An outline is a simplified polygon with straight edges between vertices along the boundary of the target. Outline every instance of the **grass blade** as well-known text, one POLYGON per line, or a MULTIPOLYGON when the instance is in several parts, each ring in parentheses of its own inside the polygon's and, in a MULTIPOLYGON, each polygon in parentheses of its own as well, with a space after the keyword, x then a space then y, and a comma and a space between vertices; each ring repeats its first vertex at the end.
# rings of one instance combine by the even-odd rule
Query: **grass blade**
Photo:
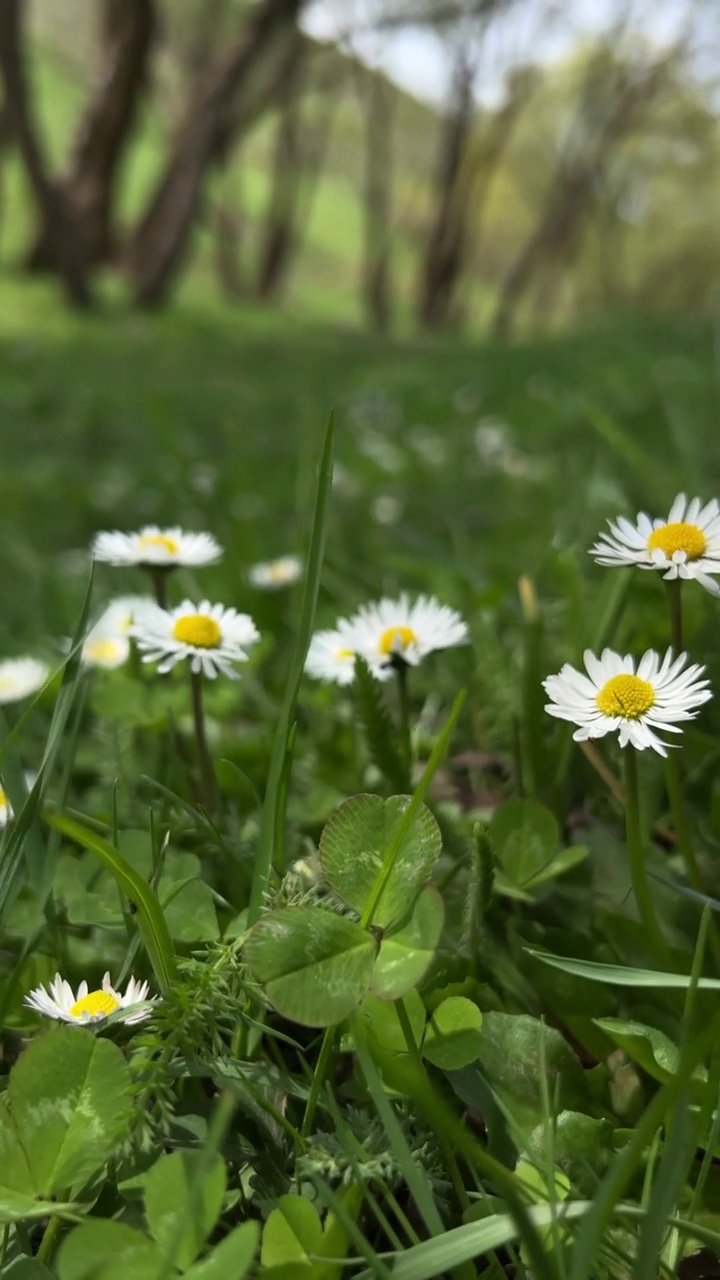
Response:
MULTIPOLYGON (((694 982, 692 975, 687 975, 642 969, 636 969, 610 964, 567 958, 549 953, 542 952, 525 947, 526 953, 548 965, 578 977, 613 985, 640 988, 675 989, 688 989, 694 982)), ((697 989, 708 990, 720 990, 720 979, 706 978, 702 977, 697 980, 697 989)))
POLYGON ((295 709, 314 623, 326 534, 328 509, 332 485, 334 434, 334 413, 330 414, 326 431, 321 460, 299 626, 298 638, 275 733, 262 816, 259 842, 248 909, 248 928, 258 920, 271 870, 276 834, 284 822, 283 781, 289 743, 295 718, 295 709))

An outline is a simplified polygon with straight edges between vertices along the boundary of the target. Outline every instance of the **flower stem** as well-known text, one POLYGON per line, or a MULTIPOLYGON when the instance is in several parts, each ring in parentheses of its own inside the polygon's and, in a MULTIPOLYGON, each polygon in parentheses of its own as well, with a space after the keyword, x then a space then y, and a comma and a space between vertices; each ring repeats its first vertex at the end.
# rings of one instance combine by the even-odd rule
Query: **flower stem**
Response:
POLYGON ((412 744, 410 722, 408 679, 408 665, 400 658, 395 665, 399 700, 401 747, 403 757, 407 770, 408 778, 412 778, 412 744))
POLYGON ((203 677, 201 672, 191 672, 191 682, 193 717, 200 769, 202 788, 201 792, 203 803, 208 813, 213 813, 216 806, 216 790, 214 770, 207 742, 203 703, 203 677))
MULTIPOLYGON (((416 1042, 411 1022, 403 998, 394 1001, 394 1005, 410 1057, 417 1072, 428 1097, 432 1097, 432 1087, 420 1051, 416 1042)), ((453 1149, 446 1137, 438 1127, 436 1133, 451 1180, 463 1212, 470 1210, 470 1202, 453 1149)))
POLYGON ((641 832, 637 756, 635 748, 629 745, 624 749, 626 805, 625 813, 627 846, 634 894, 641 919, 653 951, 665 966, 670 960, 668 947, 659 927, 645 871, 643 845, 641 832))
POLYGON ((676 657, 684 652, 683 641, 682 602, 682 580, 678 578, 665 583, 670 618, 671 636, 671 644, 676 657))
POLYGON ((59 1216, 55 1215, 50 1220, 45 1230, 36 1255, 37 1261, 41 1263, 49 1263, 52 1257, 57 1241, 57 1237, 62 1227, 62 1220, 59 1216))
POLYGON ((334 1047, 337 1026, 331 1024, 325 1031, 320 1052, 313 1077, 301 1129, 301 1137, 306 1140, 312 1129, 320 1092, 325 1080, 328 1068, 334 1047))
POLYGON ((168 581, 170 569, 160 566, 148 566, 148 571, 150 575, 156 601, 159 607, 166 611, 168 607, 168 581))

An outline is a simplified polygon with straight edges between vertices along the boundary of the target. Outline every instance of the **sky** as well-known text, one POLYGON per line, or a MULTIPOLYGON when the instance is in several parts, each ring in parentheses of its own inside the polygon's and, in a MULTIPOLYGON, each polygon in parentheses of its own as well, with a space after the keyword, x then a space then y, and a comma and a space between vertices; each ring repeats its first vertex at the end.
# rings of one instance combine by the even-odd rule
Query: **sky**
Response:
MULTIPOLYGON (((504 74, 511 67, 531 59, 549 62, 567 52, 578 40, 606 30, 628 5, 636 11, 635 26, 653 39, 663 41, 673 36, 686 12, 686 0, 587 0, 515 0, 504 19, 493 22, 476 85, 479 99, 491 104, 501 97, 504 74)), ((447 97, 451 62, 448 52, 435 34, 414 27, 381 36, 366 29, 370 0, 313 0, 305 20, 306 29, 318 38, 348 40, 356 53, 371 65, 382 67, 392 79, 419 97, 440 103, 447 97)))

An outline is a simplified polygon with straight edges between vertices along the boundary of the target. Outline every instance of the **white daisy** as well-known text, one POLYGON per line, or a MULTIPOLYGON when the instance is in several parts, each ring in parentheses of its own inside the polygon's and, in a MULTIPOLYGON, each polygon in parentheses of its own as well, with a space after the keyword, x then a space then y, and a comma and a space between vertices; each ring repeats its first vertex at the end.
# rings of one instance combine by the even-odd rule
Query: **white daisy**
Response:
POLYGON ((91 550, 94 559, 118 566, 140 565, 155 568, 170 568, 174 566, 202 566, 214 563, 222 557, 223 550, 211 534, 204 532, 198 533, 186 532, 178 527, 162 529, 154 525, 149 525, 136 532, 128 533, 117 531, 99 533, 95 536, 91 550))
MULTIPOLYGON (((0 830, 4 829, 14 817, 14 811, 4 786, 0 782, 0 830)), ((24 776, 26 785, 28 792, 32 789, 37 779, 37 773, 30 771, 25 771, 24 776)))
POLYGON ((50 668, 43 662, 30 657, 0 661, 0 704, 4 705, 18 701, 35 693, 46 683, 50 675, 50 668))
POLYGON ((130 595, 112 600, 85 639, 81 654, 82 662, 87 666, 115 669, 127 662, 131 649, 129 634, 135 618, 141 610, 155 604, 150 597, 130 595))
POLYGON ((666 520, 652 519, 644 513, 639 513, 635 524, 623 517, 608 522, 611 533, 602 534, 590 551, 598 563, 608 566, 636 565, 641 568, 661 570, 665 579, 696 579, 712 594, 720 597, 720 587, 710 575, 720 574, 720 507, 714 498, 703 506, 700 498, 692 498, 689 502, 683 493, 674 500, 666 520))
POLYGON ((342 685, 348 685, 353 681, 355 673, 354 669, 356 645, 355 631, 351 622, 346 619, 340 619, 335 630, 328 629, 317 632, 312 638, 305 663, 305 672, 313 678, 342 685))
POLYGON ((705 667, 695 664, 686 667, 687 655, 674 656, 669 649, 662 660, 654 651, 647 651, 636 666, 631 655, 623 656, 606 648, 599 659, 589 649, 583 653, 587 676, 566 663, 558 674, 548 677, 542 684, 551 700, 545 709, 551 715, 579 726, 573 736, 575 741, 586 741, 617 731, 620 746, 632 745, 639 750, 651 748, 663 756, 667 756, 667 745, 654 731, 681 733, 677 723, 694 719, 701 705, 712 697, 704 678, 705 667))
POLYGON ((138 1023, 150 1016, 150 1009, 135 1007, 154 1002, 154 998, 148 999, 148 983, 130 978, 124 995, 117 991, 111 985, 109 972, 105 972, 101 989, 89 991, 87 981, 81 982, 75 994, 67 981, 56 975, 48 990, 42 985, 30 992, 24 999, 25 1005, 50 1018, 72 1024, 81 1025, 101 1022, 121 1008, 131 1011, 120 1020, 128 1024, 138 1023))
POLYGON ((404 593, 396 600, 384 598, 378 602, 363 606, 350 620, 356 651, 364 657, 373 672, 381 679, 389 679, 398 660, 415 667, 431 652, 467 643, 468 629, 460 614, 431 597, 422 595, 412 603, 408 594, 404 593))
POLYGON ((292 585, 301 577, 303 569, 303 562, 296 556, 287 555, 271 561, 259 563, 251 567, 248 576, 250 581, 254 586, 264 589, 275 590, 292 585))
POLYGON ((192 672, 213 678, 220 672, 233 678, 239 677, 231 664, 248 660, 248 648, 260 638, 252 618, 233 609, 203 601, 196 605, 186 600, 170 612, 153 605, 139 611, 131 630, 145 662, 158 662, 158 672, 167 672, 185 658, 189 658, 192 672))

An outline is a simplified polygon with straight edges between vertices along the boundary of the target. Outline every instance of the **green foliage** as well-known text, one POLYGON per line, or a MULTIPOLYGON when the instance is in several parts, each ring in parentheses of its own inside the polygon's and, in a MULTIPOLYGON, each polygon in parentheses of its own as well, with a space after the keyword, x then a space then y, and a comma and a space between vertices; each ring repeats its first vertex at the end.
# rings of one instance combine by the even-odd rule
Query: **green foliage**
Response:
POLYGON ((121 1138, 126 1125, 129 1100, 129 1075, 122 1053, 115 1045, 95 1038, 88 1030, 63 1028, 38 1038, 21 1057, 12 1070, 0 1113, 0 1146, 3 1187, 29 1197, 64 1196, 77 1192, 102 1168, 121 1138))
POLYGON ((442 898, 433 887, 422 891, 417 898, 410 919, 395 930, 383 934, 377 958, 371 975, 371 989, 374 994, 386 1000, 395 1000, 404 995, 420 982, 430 965, 439 940, 443 924, 444 912, 442 898))
MULTIPOLYGON (((323 831, 319 848, 321 866, 329 884, 348 905, 360 914, 365 911, 410 803, 410 797, 394 796, 384 801, 374 795, 358 795, 348 800, 336 811, 323 831)), ((392 868, 373 913, 373 923, 384 930, 406 919, 420 890, 426 885, 441 851, 442 841, 438 825, 428 809, 423 806, 400 842, 392 868)))
POLYGON ((160 1157, 145 1178, 145 1211, 150 1231, 163 1252, 168 1251, 178 1237, 175 1259, 179 1267, 184 1271, 194 1262, 215 1226, 221 1210, 226 1187, 226 1172, 223 1160, 217 1155, 209 1170, 203 1174, 199 1196, 193 1197, 191 1193, 200 1155, 191 1151, 183 1151, 160 1157))
POLYGON ((483 1015, 473 1002, 462 996, 450 996, 439 1004, 432 1012, 422 1044, 422 1055, 436 1066, 448 1070, 458 1070, 477 1060, 481 1051, 481 1038, 480 1033, 483 1015))
POLYGON ((383 685, 373 677, 361 654, 355 657, 355 680, 354 684, 355 700, 367 743, 370 758, 389 788, 394 792, 403 793, 409 789, 410 783, 408 764, 404 759, 399 744, 399 737, 384 699, 383 685))
POLYGON ((377 946, 370 934, 356 924, 321 908, 287 908, 265 915, 249 933, 245 948, 245 957, 254 975, 263 986, 269 999, 278 1010, 294 1021, 310 1026, 329 1026, 347 1017, 357 1006, 369 987, 377 946))
POLYGON ((531 800, 512 800, 504 803, 496 811, 490 825, 489 835, 498 858, 499 868, 496 873, 495 884, 498 891, 512 898, 529 901, 537 890, 556 877, 570 870, 584 860, 589 851, 583 845, 558 851, 559 831, 556 819, 550 810, 531 800))

